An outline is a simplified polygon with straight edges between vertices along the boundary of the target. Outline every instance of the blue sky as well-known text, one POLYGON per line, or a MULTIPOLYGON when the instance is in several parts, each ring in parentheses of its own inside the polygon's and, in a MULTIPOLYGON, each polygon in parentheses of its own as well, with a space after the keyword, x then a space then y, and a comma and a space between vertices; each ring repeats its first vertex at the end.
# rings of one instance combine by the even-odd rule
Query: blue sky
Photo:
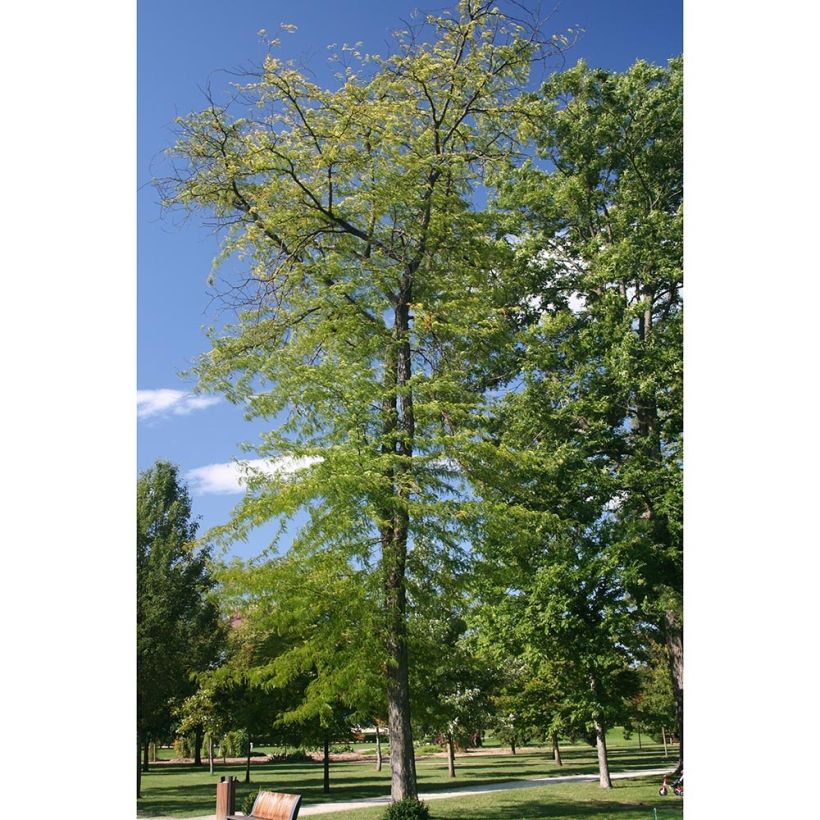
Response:
MULTIPOLYGON (((151 178, 163 174, 163 151, 173 142, 173 119, 204 106, 202 89, 209 85, 219 94, 231 79, 222 69, 237 69, 260 60, 264 53, 258 30, 279 34, 282 22, 298 26, 293 34, 281 33, 283 55, 301 59, 321 80, 332 82, 325 51, 328 44, 363 41, 362 51, 386 53, 390 34, 416 8, 426 11, 436 7, 414 5, 407 0, 389 2, 329 0, 311 0, 297 4, 267 0, 173 0, 140 0, 137 6, 137 354, 138 409, 137 468, 143 471, 159 457, 178 464, 192 491, 194 511, 203 529, 224 522, 241 496, 231 477, 230 461, 246 456, 238 445, 255 440, 264 425, 243 421, 241 410, 216 397, 190 397, 191 382, 179 377, 208 346, 203 328, 222 321, 217 306, 211 303, 206 281, 219 241, 195 216, 185 221, 161 212, 151 178)), ((567 66, 582 58, 592 65, 622 71, 639 58, 662 64, 682 51, 682 5, 680 0, 564 0, 553 14, 546 28, 551 34, 581 27, 585 34, 566 56, 567 66)), ((268 525, 232 549, 233 553, 247 558, 266 546, 275 527, 268 525)))

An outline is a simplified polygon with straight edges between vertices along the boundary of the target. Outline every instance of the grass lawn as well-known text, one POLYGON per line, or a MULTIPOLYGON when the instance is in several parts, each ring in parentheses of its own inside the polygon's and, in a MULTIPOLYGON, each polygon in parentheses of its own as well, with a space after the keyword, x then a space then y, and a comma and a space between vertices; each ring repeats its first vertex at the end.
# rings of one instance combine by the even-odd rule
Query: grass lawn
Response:
MULTIPOLYGON (((616 781, 612 791, 602 791, 596 783, 565 784, 500 792, 478 796, 451 798, 427 802, 432 820, 528 820, 532 818, 551 818, 555 820, 567 820, 580 818, 602 820, 616 817, 620 820, 671 820, 683 817, 683 799, 658 796, 658 778, 616 781)), ((316 820, 379 820, 384 813, 384 806, 371 809, 332 813, 318 816, 316 820)))
MULTIPOLYGON (((390 790, 390 771, 385 747, 385 766, 377 773, 373 761, 330 763, 331 794, 322 794, 322 763, 252 764, 250 785, 243 784, 245 766, 216 763, 214 775, 209 775, 207 767, 169 764, 155 766, 142 776, 142 795, 136 807, 143 813, 184 817, 214 813, 216 784, 220 776, 234 776, 240 780, 237 789, 238 808, 246 792, 260 788, 302 794, 305 805, 386 795, 390 790)), ((632 792, 635 781, 617 781, 612 792, 601 791, 596 784, 577 784, 542 787, 477 797, 431 802, 434 817, 506 818, 553 817, 605 817, 618 811, 619 817, 652 817, 652 807, 657 807, 659 817, 680 817, 681 801, 657 797, 658 777, 632 792), (533 813, 549 807, 564 814, 533 813), (642 804, 650 806, 647 814, 642 804)), ((456 759, 456 779, 448 779, 446 757, 417 759, 418 788, 421 793, 508 780, 516 780, 553 775, 597 774, 596 750, 585 744, 562 746, 563 767, 554 765, 550 749, 528 747, 513 755, 503 747, 492 754, 469 753, 456 759)), ((639 750, 636 737, 627 740, 613 732, 609 750, 611 771, 675 767, 675 750, 670 749, 670 756, 664 759, 662 746, 644 742, 639 750)), ((383 809, 323 816, 349 819, 379 817, 383 809)))

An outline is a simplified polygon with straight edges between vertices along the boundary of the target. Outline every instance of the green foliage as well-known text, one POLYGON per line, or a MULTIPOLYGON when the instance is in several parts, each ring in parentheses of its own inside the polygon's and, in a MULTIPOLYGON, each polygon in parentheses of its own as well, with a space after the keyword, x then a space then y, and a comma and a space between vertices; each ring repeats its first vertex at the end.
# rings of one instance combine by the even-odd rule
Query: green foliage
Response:
POLYGON ((454 596, 446 607, 439 599, 430 609, 415 612, 410 623, 411 647, 416 662, 410 676, 414 700, 413 720, 415 729, 421 737, 451 737, 458 748, 466 748, 474 735, 480 733, 486 719, 491 681, 486 667, 474 653, 466 634, 467 624, 458 613, 466 608, 466 600, 454 596))
POLYGON ((243 796, 241 801, 240 810, 243 814, 247 816, 251 815, 254 803, 261 789, 254 789, 243 796))
MULTIPOLYGON (((682 63, 675 59, 664 69, 639 62, 623 75, 587 68, 583 63, 550 79, 529 101, 521 133, 532 139, 540 159, 498 176, 497 210, 507 232, 515 236, 515 268, 519 287, 521 386, 498 401, 492 432, 472 453, 470 474, 485 500, 483 619, 512 656, 523 657, 533 675, 526 689, 544 704, 550 724, 585 737, 594 723, 604 726, 626 719, 638 686, 637 667, 643 657, 648 629, 672 638, 670 624, 679 623, 682 592, 682 63)), ((512 688, 516 699, 524 698, 524 688, 512 688)))
POLYGON ((382 816, 383 820, 429 820, 430 816, 429 810, 426 804, 414 798, 406 798, 390 804, 385 812, 382 816))
POLYGON ((194 737, 186 734, 187 735, 177 735, 174 741, 174 752, 176 757, 181 758, 194 758, 194 737))
POLYGON ((220 740, 217 746, 217 754, 221 757, 241 757, 247 755, 248 741, 248 733, 244 730, 234 730, 226 733, 220 740))
POLYGON ((140 475, 137 486, 137 732, 143 740, 170 735, 175 719, 176 706, 193 691, 192 674, 206 668, 216 657, 224 637, 217 606, 210 594, 215 582, 210 575, 208 550, 195 544, 197 525, 191 519, 191 504, 188 490, 179 480, 177 467, 159 460, 153 467, 140 475))
POLYGON ((287 749, 271 754, 272 762, 283 763, 299 763, 312 762, 313 758, 307 750, 300 748, 294 749, 287 749))
POLYGON ((638 669, 640 684, 640 690, 635 698, 633 722, 637 729, 651 732, 660 740, 663 728, 675 727, 677 717, 675 700, 669 674, 669 668, 665 650, 657 641, 650 640, 647 644, 647 660, 638 669))

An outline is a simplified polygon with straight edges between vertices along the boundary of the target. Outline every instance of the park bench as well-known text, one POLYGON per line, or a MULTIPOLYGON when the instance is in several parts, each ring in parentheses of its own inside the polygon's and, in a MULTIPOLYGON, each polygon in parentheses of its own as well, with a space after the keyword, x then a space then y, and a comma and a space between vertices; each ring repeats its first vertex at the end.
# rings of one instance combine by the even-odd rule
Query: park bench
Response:
MULTIPOLYGON (((297 795, 271 792, 267 791, 260 791, 254 803, 251 813, 245 820, 296 820, 301 802, 301 796, 297 795)), ((241 816, 233 815, 228 815, 226 820, 242 820, 241 816)))
MULTIPOLYGON (((255 799, 250 815, 246 816, 244 820, 296 820, 301 803, 301 796, 267 791, 260 791, 255 799)), ((235 779, 231 777, 226 781, 223 777, 217 787, 215 820, 239 820, 243 816, 235 815, 235 779)))

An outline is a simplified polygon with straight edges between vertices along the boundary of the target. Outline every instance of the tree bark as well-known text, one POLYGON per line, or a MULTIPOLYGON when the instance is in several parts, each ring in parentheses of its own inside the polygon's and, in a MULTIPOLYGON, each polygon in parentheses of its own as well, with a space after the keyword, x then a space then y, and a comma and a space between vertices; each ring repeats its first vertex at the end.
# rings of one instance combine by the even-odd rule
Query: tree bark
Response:
POLYGON ((407 475, 411 469, 410 462, 413 454, 414 422, 412 395, 407 387, 411 374, 409 313, 412 285, 412 272, 408 271, 403 277, 400 291, 397 296, 393 339, 385 358, 385 394, 382 405, 384 438, 383 452, 399 457, 390 471, 392 486, 391 508, 385 520, 390 522, 381 526, 382 559, 384 574, 384 597, 386 613, 387 691, 391 770, 391 799, 395 801, 417 796, 415 764, 410 716, 409 667, 406 628, 406 584, 405 580, 409 523, 407 507, 407 475))
POLYGON ((213 736, 209 731, 208 738, 208 746, 209 768, 209 774, 213 775, 214 771, 214 759, 213 736))
POLYGON ((453 738, 451 732, 447 732, 448 761, 448 776, 451 778, 455 778, 455 755, 453 738))
POLYGON ((557 733, 553 732, 552 735, 552 746, 554 762, 556 765, 561 766, 563 765, 558 741, 558 737, 557 733))
POLYGON ((194 733, 194 766, 202 766, 201 748, 203 741, 203 727, 200 725, 196 725, 194 733))
POLYGON ((684 741, 683 732, 684 725, 683 716, 684 705, 683 692, 683 630, 678 615, 671 611, 666 611, 664 618, 664 625, 665 641, 669 663, 670 676, 676 708, 676 730, 679 741, 679 755, 676 773, 680 774, 683 769, 684 741))
POLYGON ((662 727, 662 740, 664 748, 664 758, 668 757, 667 739, 665 729, 665 727, 662 727))
POLYGON ((382 771, 382 754, 381 743, 380 728, 378 720, 376 723, 376 771, 382 771))
POLYGON ((149 742, 146 738, 143 743, 143 760, 142 767, 143 771, 149 771, 149 742))
POLYGON ((417 796, 416 787, 415 765, 410 717, 408 658, 405 630, 404 615, 406 594, 404 586, 388 582, 388 611, 393 617, 391 633, 388 637, 388 660, 387 677, 388 723, 390 740, 391 782, 391 799, 395 801, 417 796))
POLYGON ((142 770, 141 761, 141 742, 138 736, 137 741, 137 799, 141 798, 141 774, 142 770))
POLYGON ((596 746, 599 769, 599 784, 601 788, 608 789, 613 788, 609 771, 605 737, 605 726, 599 721, 595 719, 594 723, 596 739, 596 746))
POLYGON ((511 753, 512 755, 516 755, 516 744, 514 736, 511 740, 510 744, 511 748, 511 753))
POLYGON ((329 766, 330 762, 329 753, 329 732, 325 730, 323 740, 323 793, 328 794, 330 791, 330 779, 329 766))

